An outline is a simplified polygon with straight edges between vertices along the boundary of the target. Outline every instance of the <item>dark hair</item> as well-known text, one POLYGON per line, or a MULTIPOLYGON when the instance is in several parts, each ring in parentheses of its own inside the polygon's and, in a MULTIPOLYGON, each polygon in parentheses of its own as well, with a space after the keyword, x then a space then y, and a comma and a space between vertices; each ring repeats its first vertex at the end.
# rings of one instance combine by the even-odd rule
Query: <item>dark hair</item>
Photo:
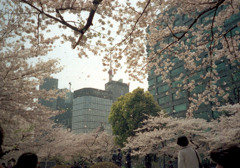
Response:
POLYGON ((37 155, 33 153, 27 152, 29 153, 23 153, 18 159, 17 163, 15 167, 18 168, 35 168, 37 167, 38 159, 37 155))
POLYGON ((237 146, 229 146, 227 147, 215 149, 210 152, 210 157, 213 161, 222 166, 225 168, 230 168, 234 167, 239 164, 240 150, 240 148, 237 146))
POLYGON ((189 142, 186 136, 180 136, 182 137, 178 137, 177 142, 178 145, 184 147, 188 145, 189 143, 189 142))

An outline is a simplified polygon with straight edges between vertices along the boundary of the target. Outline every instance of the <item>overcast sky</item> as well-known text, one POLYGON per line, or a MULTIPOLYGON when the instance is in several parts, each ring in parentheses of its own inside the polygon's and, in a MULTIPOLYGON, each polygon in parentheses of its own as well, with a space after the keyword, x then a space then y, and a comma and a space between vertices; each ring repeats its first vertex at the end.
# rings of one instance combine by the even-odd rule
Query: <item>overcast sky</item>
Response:
MULTIPOLYGON (((108 73, 106 72, 102 72, 103 68, 101 60, 102 58, 98 56, 90 55, 89 54, 89 58, 82 58, 80 59, 77 54, 77 51, 72 49, 69 42, 64 44, 58 44, 54 50, 48 54, 48 57, 57 58, 59 58, 61 66, 64 66, 64 69, 58 74, 54 75, 55 78, 59 79, 59 88, 69 88, 69 82, 73 83, 72 84, 72 91, 88 87, 100 89, 104 90, 105 85, 108 81, 108 73)), ((130 83, 130 91, 131 91, 138 87, 143 88, 144 88, 146 91, 148 86, 147 82, 147 78, 143 81, 144 83, 130 81, 128 78, 128 75, 124 73, 124 69, 118 71, 116 75, 112 79, 116 81, 122 78, 124 83, 130 83)))

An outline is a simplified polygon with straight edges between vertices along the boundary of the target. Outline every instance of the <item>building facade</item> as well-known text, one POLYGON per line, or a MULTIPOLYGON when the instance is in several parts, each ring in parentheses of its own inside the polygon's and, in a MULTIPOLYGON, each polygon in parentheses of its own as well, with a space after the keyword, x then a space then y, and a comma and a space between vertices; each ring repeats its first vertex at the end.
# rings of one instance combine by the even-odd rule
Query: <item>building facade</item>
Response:
POLYGON ((58 79, 52 78, 45 78, 43 84, 39 86, 39 89, 42 90, 44 89, 48 91, 51 90, 56 90, 59 92, 65 92, 66 94, 66 98, 61 98, 59 97, 56 99, 49 100, 39 99, 39 103, 54 110, 59 110, 60 112, 61 113, 57 115, 52 118, 51 119, 55 121, 57 123, 62 125, 63 127, 68 129, 71 130, 72 124, 71 119, 72 121, 72 111, 73 97, 73 93, 67 89, 59 89, 58 86, 58 79))
MULTIPOLYGON (((203 80, 202 76, 205 76, 208 72, 212 70, 213 68, 209 66, 201 69, 190 75, 188 70, 184 68, 185 63, 183 60, 179 60, 178 57, 172 56, 166 56, 166 58, 169 58, 174 65, 170 71, 167 77, 171 80, 170 84, 163 81, 163 75, 155 75, 154 68, 149 72, 148 79, 149 87, 148 89, 160 106, 168 113, 173 116, 180 117, 186 117, 186 112, 189 106, 190 102, 189 98, 193 96, 203 92, 206 87, 208 79, 203 80), (188 81, 195 80, 195 88, 190 91, 183 88, 181 80, 175 81, 175 80, 180 74, 184 74, 182 78, 188 77, 188 81), (179 91, 178 96, 175 92, 179 91)), ((215 83, 216 87, 220 87, 227 91, 229 95, 228 100, 225 100, 220 97, 218 97, 220 104, 232 103, 236 103, 240 101, 240 69, 239 62, 236 62, 236 64, 229 64, 229 61, 227 57, 221 59, 215 62, 216 66, 215 70, 216 70, 220 78, 216 84, 215 83)), ((209 104, 202 103, 196 111, 194 111, 194 116, 198 118, 204 118, 208 120, 216 118, 220 115, 218 112, 212 110, 213 103, 210 102, 209 104)), ((185 16, 178 16, 174 23, 174 26, 178 26, 187 25, 193 22, 187 18, 189 17, 185 16)), ((232 18, 227 21, 222 29, 227 29, 233 25, 235 25, 240 19, 240 12, 236 15, 232 16, 232 18)), ((205 19, 209 16, 211 16, 214 14, 214 10, 212 13, 207 13, 199 19, 200 24, 211 24, 211 20, 205 19)), ((202 59, 207 58, 208 54, 203 52, 197 57, 201 60, 199 62, 195 61, 196 65, 200 65, 202 59)), ((240 28, 236 27, 232 33, 234 35, 240 32, 240 28)), ((219 44, 216 48, 219 50, 223 47, 219 44)), ((173 37, 169 37, 168 40, 170 43, 173 37)), ((159 64, 163 70, 164 69, 164 65, 159 64)), ((154 48, 159 49, 160 47, 159 45, 154 48)), ((240 51, 240 45, 238 49, 240 51)), ((152 52, 149 49, 148 52, 152 52)), ((195 38, 194 36, 191 38, 195 38)))
MULTIPOLYGON (((52 78, 45 78, 44 81, 39 87, 40 90, 45 90, 47 91, 52 90, 57 90, 58 88, 58 79, 52 78)), ((43 105, 52 109, 56 110, 57 106, 57 101, 56 99, 52 99, 49 101, 43 99, 39 99, 39 103, 43 105)))
POLYGON ((72 131, 75 133, 87 133, 96 131, 98 129, 102 129, 107 132, 110 133, 112 132, 111 126, 108 121, 108 117, 111 109, 112 103, 119 97, 129 92, 129 86, 126 84, 122 83, 122 81, 109 81, 105 86, 105 90, 101 90, 92 88, 85 88, 74 91, 73 103, 72 124, 72 131))
POLYGON ((109 132, 110 131, 110 127, 108 123, 108 117, 112 103, 112 98, 110 93, 108 92, 91 88, 84 88, 74 92, 73 106, 72 123, 72 131, 75 133, 85 133, 92 132, 98 128, 99 127, 104 127, 105 130, 109 132))

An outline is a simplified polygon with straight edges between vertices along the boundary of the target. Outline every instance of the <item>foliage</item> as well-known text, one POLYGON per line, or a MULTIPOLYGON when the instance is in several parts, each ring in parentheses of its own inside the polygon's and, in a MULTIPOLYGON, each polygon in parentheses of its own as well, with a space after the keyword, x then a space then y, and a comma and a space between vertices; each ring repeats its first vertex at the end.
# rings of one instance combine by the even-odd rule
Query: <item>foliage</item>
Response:
POLYGON ((98 163, 97 163, 94 165, 89 168, 117 168, 119 167, 115 164, 111 162, 100 162, 98 163))
MULTIPOLYGON (((56 155, 60 152, 67 156, 80 151, 80 142, 84 142, 83 149, 88 152, 86 158, 93 159, 95 148, 100 149, 93 145, 97 136, 95 135, 81 137, 67 132, 57 126, 52 130, 54 122, 47 120, 56 113, 36 103, 38 98, 52 98, 56 96, 54 91, 47 92, 38 90, 37 87, 43 79, 60 70, 57 66, 57 60, 37 60, 52 50, 58 38, 63 42, 71 42, 73 48, 79 50, 79 57, 90 56, 89 52, 103 57, 103 66, 109 66, 110 60, 115 74, 118 69, 123 67, 122 61, 127 66, 126 71, 132 80, 143 80, 151 69, 155 68, 154 74, 162 74, 164 81, 170 85, 174 81, 183 81, 182 89, 190 91, 203 83, 197 83, 193 80, 189 80, 189 76, 193 77, 196 71, 210 69, 200 77, 208 81, 202 93, 196 94, 189 98, 190 105, 188 111, 189 120, 181 119, 160 118, 165 125, 170 127, 166 130, 157 128, 155 134, 149 134, 142 140, 148 142, 148 137, 164 135, 169 135, 174 138, 175 129, 182 131, 193 126, 199 135, 205 132, 198 132, 198 129, 211 128, 211 124, 215 124, 213 133, 215 137, 200 139, 200 143, 207 144, 205 140, 214 143, 221 138, 221 142, 229 142, 222 132, 225 128, 231 140, 237 142, 239 138, 237 119, 231 117, 223 117, 215 123, 207 123, 203 121, 191 119, 192 113, 201 103, 221 105, 217 97, 222 97, 227 103, 229 95, 225 92, 230 88, 223 85, 217 87, 216 83, 221 79, 217 71, 217 63, 227 60, 229 66, 236 66, 239 70, 239 21, 231 22, 231 19, 238 18, 240 4, 240 0, 218 0, 214 1, 204 0, 195 0, 194 2, 186 0, 147 0, 137 1, 127 0, 123 1, 101 0, 56 0, 52 1, 44 0, 0 0, 0 110, 0 122, 5 134, 3 145, 4 154, 8 154, 12 151, 20 153, 27 149, 39 152, 40 156, 48 157, 49 154, 56 155), (173 59, 177 59, 183 62, 185 70, 188 74, 186 78, 181 74, 173 79, 170 74, 174 64, 173 59), (52 26, 58 26, 60 31, 51 33, 52 26), (179 17, 188 20, 182 23, 179 17), (92 144, 87 144, 90 137, 92 144), (146 48, 150 53, 146 56, 146 48), (89 153, 89 145, 93 148, 89 153), (179 20, 182 24, 178 26, 179 20), (193 125, 196 121, 197 126, 193 125), (64 29, 72 30, 70 32, 64 29), (35 148, 32 148, 33 143, 35 148)), ((131 118, 124 123, 111 121, 119 127, 123 125, 123 130, 134 130, 137 122, 124 111, 122 115, 117 116, 121 122, 126 116, 131 118)), ((134 134, 129 131, 118 140, 122 143, 129 136, 134 134)), ((118 103, 115 108, 120 112, 125 103, 118 103)), ((115 134, 118 135, 123 132, 115 130, 115 134)), ((190 137, 194 136, 188 131, 190 137)), ((233 116, 239 114, 236 112, 233 116)), ((160 139, 156 138, 154 142, 160 139)))
POLYGON ((48 159, 56 157, 61 157, 65 159, 71 159, 71 156, 86 150, 88 152, 82 153, 83 157, 93 161, 100 155, 106 157, 107 151, 111 150, 113 142, 111 136, 103 132, 91 134, 87 136, 74 134, 55 124, 50 118, 60 112, 54 111, 39 104, 38 99, 50 100, 60 96, 56 90, 39 90, 38 88, 45 78, 49 77, 53 74, 60 72, 61 68, 58 64, 58 60, 54 59, 46 60, 44 57, 53 49, 51 45, 58 37, 45 37, 38 28, 28 23, 31 19, 31 24, 36 21, 31 17, 31 13, 25 13, 22 6, 15 6, 14 3, 19 1, 0 0, 0 63, 0 124, 4 132, 4 136, 2 148, 1 159, 7 160, 11 158, 16 158, 24 152, 34 152, 39 156, 39 160, 43 158, 48 159))
POLYGON ((112 126, 114 136, 115 135, 116 135, 116 139, 115 139, 117 144, 122 146, 123 144, 129 136, 133 136, 134 134, 134 130, 140 127, 141 127, 141 121, 142 121, 147 118, 147 114, 148 115, 156 116, 158 111, 160 111, 161 108, 153 98, 153 96, 148 92, 144 92, 144 90, 140 88, 138 88, 133 91, 122 96, 116 101, 113 103, 109 117, 109 121, 112 126))
POLYGON ((240 139, 239 135, 240 131, 240 124, 239 119, 240 109, 240 104, 236 104, 234 105, 230 105, 220 108, 228 111, 233 115, 229 116, 221 116, 218 120, 214 120, 208 123, 205 119, 187 118, 189 119, 167 117, 161 114, 155 117, 151 117, 144 121, 143 120, 144 126, 136 130, 136 135, 128 138, 128 144, 126 144, 125 149, 131 148, 133 150, 132 155, 144 156, 149 153, 157 154, 159 156, 164 156, 177 157, 178 150, 181 149, 176 145, 176 140, 179 136, 186 135, 190 141, 190 145, 195 148, 207 158, 211 149, 223 146, 227 144, 240 144, 240 139))

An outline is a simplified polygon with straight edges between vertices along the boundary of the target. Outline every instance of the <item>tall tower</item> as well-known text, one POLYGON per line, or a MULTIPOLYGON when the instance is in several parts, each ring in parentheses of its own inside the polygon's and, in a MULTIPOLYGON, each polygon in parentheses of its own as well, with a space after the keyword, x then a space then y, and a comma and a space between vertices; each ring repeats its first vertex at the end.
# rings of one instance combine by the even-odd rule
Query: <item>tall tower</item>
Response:
POLYGON ((112 58, 110 54, 110 68, 108 72, 109 76, 109 82, 113 81, 112 80, 113 75, 112 68, 112 58))

